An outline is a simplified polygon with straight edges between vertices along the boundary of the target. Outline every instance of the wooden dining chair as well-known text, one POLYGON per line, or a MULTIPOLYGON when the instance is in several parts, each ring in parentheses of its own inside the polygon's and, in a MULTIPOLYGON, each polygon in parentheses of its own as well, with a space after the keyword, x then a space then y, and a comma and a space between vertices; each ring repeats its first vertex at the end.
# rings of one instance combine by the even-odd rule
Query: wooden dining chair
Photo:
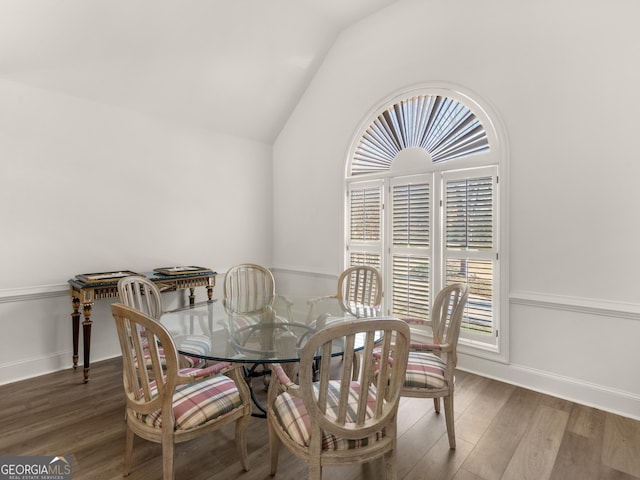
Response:
POLYGON ((375 317, 380 315, 383 291, 382 286, 382 278, 379 270, 371 266, 363 265, 357 265, 348 268, 342 272, 338 279, 337 293, 319 297, 309 300, 309 320, 314 321, 316 305, 320 302, 329 299, 336 299, 343 313, 359 318, 375 317))
POLYGON ((267 268, 256 264, 247 263, 232 266, 225 275, 223 290, 223 303, 226 311, 232 315, 250 315, 259 314, 272 305, 275 297, 275 281, 273 275, 267 268))
MULTIPOLYGON (((231 339, 242 332, 242 328, 257 324, 264 321, 288 322, 292 319, 291 306, 292 302, 281 296, 279 305, 285 305, 284 311, 275 312, 274 303, 276 296, 275 281, 271 271, 264 266, 252 263, 243 263, 231 267, 225 275, 223 286, 223 305, 228 316, 228 334, 231 339)), ((252 378, 263 377, 264 388, 268 387, 270 371, 262 364, 255 364, 250 367, 245 367, 245 377, 251 388, 251 394, 253 397, 252 378)), ((260 408, 263 415, 267 414, 260 408)))
POLYGON ((303 348, 299 368, 299 384, 294 384, 281 365, 274 365, 268 396, 268 421, 271 458, 271 475, 276 475, 280 444, 285 445, 293 454, 309 463, 309 479, 321 480, 323 466, 364 463, 384 456, 386 479, 395 480, 397 475, 396 454, 397 438, 396 423, 400 392, 406 369, 409 340, 409 326, 399 319, 377 318, 373 319, 357 319, 327 326, 314 334, 303 348), (364 361, 357 380, 352 379, 354 351, 362 347, 364 361), (332 349, 337 341, 342 351, 342 361, 332 361, 332 349), (379 368, 375 365, 373 350, 387 361, 378 360, 379 368), (319 354, 319 371, 314 368, 319 354))
POLYGON ((457 348, 461 325, 469 291, 467 284, 457 283, 444 287, 437 295, 431 310, 430 320, 410 318, 404 320, 410 324, 430 327, 432 334, 432 341, 428 343, 421 343, 412 340, 410 348, 406 377, 402 388, 401 395, 407 397, 433 398, 436 412, 440 413, 440 397, 444 402, 445 418, 450 448, 455 450, 456 446, 454 423, 454 388, 455 382, 454 373, 457 363, 457 348))
POLYGON ((126 446, 124 460, 124 476, 130 473, 134 435, 162 445, 163 480, 174 479, 174 454, 175 444, 187 441, 235 422, 235 438, 238 455, 244 471, 249 469, 246 441, 246 430, 251 412, 251 402, 249 392, 238 367, 228 362, 221 362, 204 369, 180 369, 175 343, 166 328, 150 316, 138 310, 122 304, 113 304, 112 308, 123 358, 123 381, 126 400, 126 446), (149 357, 150 363, 147 367, 135 359, 149 357))
POLYGON ((261 265, 250 263, 243 263, 231 267, 225 275, 223 287, 223 303, 225 310, 230 317, 245 317, 247 322, 256 321, 263 315, 269 314, 274 308, 274 301, 278 299, 278 311, 274 312, 277 321, 292 321, 292 302, 285 297, 276 294, 275 281, 273 275, 269 269, 261 265))
MULTIPOLYGON (((378 269, 367 265, 355 265, 344 270, 338 278, 337 294, 309 299, 309 305, 308 322, 313 326, 322 316, 317 317, 317 306, 320 302, 330 299, 335 299, 344 315, 348 315, 358 318, 367 318, 380 316, 383 291, 382 286, 382 278, 378 269)), ((360 359, 357 353, 355 359, 356 364, 353 376, 357 375, 360 359)))
MULTIPOLYGON (((120 300, 121 303, 136 309, 148 315, 158 321, 163 313, 163 306, 161 293, 157 285, 145 277, 139 276, 128 276, 120 279, 117 286, 120 300)), ((203 358, 210 350, 210 346, 209 339, 202 335, 195 335, 183 334, 180 340, 180 347, 182 351, 192 352, 195 355, 180 355, 179 358, 181 367, 201 368, 206 366, 206 362, 203 358)))

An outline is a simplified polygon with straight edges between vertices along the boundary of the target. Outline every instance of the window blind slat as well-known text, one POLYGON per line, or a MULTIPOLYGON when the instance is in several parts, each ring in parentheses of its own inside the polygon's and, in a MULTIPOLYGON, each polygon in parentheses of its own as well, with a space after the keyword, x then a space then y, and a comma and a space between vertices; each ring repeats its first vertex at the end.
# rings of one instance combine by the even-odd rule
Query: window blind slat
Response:
POLYGON ((384 111, 376 118, 362 135, 351 162, 350 175, 354 176, 389 170, 394 159, 399 152, 410 147, 420 147, 428 152, 433 162, 441 162, 480 153, 489 149, 487 134, 479 119, 463 104, 453 99, 436 95, 423 95, 400 101, 384 111))

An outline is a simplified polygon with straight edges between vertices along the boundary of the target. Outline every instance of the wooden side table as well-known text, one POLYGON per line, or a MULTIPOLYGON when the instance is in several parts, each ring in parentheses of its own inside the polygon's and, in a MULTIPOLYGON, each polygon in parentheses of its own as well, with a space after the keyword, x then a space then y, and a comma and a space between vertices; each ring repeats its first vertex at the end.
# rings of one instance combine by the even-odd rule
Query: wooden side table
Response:
MULTIPOLYGON (((68 280, 73 310, 72 314, 73 368, 77 369, 78 363, 80 320, 80 308, 82 304, 82 314, 84 318, 82 322, 83 338, 84 383, 89 382, 91 331, 92 323, 91 314, 93 306, 96 300, 119 297, 117 288, 118 278, 109 278, 108 274, 94 274, 103 276, 105 281, 88 281, 84 279, 74 278, 68 280)), ((156 271, 139 274, 146 277, 157 285, 161 292, 189 289, 189 305, 195 305, 195 287, 206 287, 208 302, 213 302, 213 290, 217 273, 211 270, 200 269, 192 274, 186 271, 175 274, 161 274, 156 271)))

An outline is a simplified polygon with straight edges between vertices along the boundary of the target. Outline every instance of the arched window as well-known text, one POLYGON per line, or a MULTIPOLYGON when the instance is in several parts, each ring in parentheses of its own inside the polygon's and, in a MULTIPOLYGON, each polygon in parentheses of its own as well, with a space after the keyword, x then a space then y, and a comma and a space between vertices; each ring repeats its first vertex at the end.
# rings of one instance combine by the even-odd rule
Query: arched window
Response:
POLYGON ((500 291, 501 263, 505 260, 500 249, 502 218, 500 196, 504 186, 501 177, 504 149, 492 120, 478 103, 457 89, 426 87, 399 95, 372 113, 355 136, 348 158, 346 176, 346 212, 345 265, 368 264, 381 269, 384 279, 384 310, 389 315, 428 318, 431 301, 440 289, 450 283, 461 281, 469 284, 470 292, 461 335, 461 343, 500 353, 500 291))

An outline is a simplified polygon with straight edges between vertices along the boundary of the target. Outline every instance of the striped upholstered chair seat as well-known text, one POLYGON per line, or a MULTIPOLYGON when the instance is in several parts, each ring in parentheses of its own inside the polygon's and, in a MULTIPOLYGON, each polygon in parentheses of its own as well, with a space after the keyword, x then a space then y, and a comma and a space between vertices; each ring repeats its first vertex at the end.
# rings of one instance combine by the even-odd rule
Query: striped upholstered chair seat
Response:
POLYGON ((430 389, 440 389, 445 387, 446 383, 445 375, 446 363, 439 357, 433 353, 421 352, 415 352, 409 351, 408 363, 405 378, 404 387, 430 389))
MULTIPOLYGON (((438 356, 430 352, 421 352, 409 351, 408 361, 403 388, 433 389, 442 389, 447 385, 446 374, 446 363, 438 356)), ((379 349, 374 349, 374 357, 377 361, 375 374, 378 375, 380 354, 379 349)))
MULTIPOLYGON (((178 386, 173 396, 173 410, 176 430, 185 430, 195 428, 236 409, 242 405, 241 397, 234 381, 225 376, 221 375, 200 382, 178 386)), ((161 408, 149 414, 137 413, 137 417, 146 424, 152 427, 162 428, 162 419, 161 408)), ((181 369, 180 375, 199 374, 203 370, 197 369, 181 369)), ((157 397, 157 389, 152 381, 152 398, 157 397)))
MULTIPOLYGON (((274 413, 280 424, 294 442, 307 449, 310 445, 311 431, 311 419, 302 399, 286 392, 276 397, 274 413)), ((384 437, 384 428, 367 438, 353 440, 344 439, 323 431, 322 450, 346 450, 370 445, 384 437)), ((340 393, 340 381, 329 381, 329 392, 327 410, 330 417, 337 418, 338 401, 340 393)), ((360 384, 356 382, 351 382, 348 403, 347 424, 355 421, 351 414, 357 410, 357 406, 360 395, 360 384)), ((375 387, 371 386, 368 392, 366 419, 372 418, 376 400, 375 387)))
MULTIPOLYGON (((184 352, 190 352, 194 354, 193 356, 184 354, 179 356, 181 365, 185 368, 202 368, 206 366, 206 360, 202 358, 210 353, 210 343, 207 337, 200 335, 184 335, 181 339, 179 349, 184 352)), ((144 350, 145 365, 150 369, 151 363, 151 358, 148 347, 145 341, 144 350)), ((159 350, 161 357, 162 368, 166 368, 166 362, 164 350, 161 346, 159 350)))

